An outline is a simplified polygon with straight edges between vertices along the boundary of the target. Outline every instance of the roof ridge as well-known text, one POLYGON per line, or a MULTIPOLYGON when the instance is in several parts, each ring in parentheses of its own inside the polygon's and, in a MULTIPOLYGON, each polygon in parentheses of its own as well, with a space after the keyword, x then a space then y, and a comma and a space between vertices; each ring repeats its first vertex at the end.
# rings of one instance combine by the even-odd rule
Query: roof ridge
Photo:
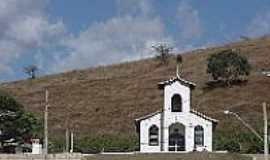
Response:
POLYGON ((177 77, 172 77, 168 80, 164 81, 158 83, 158 85, 162 87, 166 85, 169 85, 175 82, 176 81, 180 81, 180 84, 182 82, 183 83, 187 85, 188 85, 193 88, 196 87, 196 84, 190 81, 184 79, 179 76, 175 76, 177 77))
MULTIPOLYGON (((205 115, 206 114, 204 114, 193 109, 191 109, 190 112, 195 114, 207 120, 211 121, 215 123, 218 123, 219 120, 215 119, 205 115)), ((144 116, 140 117, 134 120, 137 122, 151 117, 157 114, 162 112, 162 110, 157 110, 157 111, 150 113, 144 116)))
POLYGON ((191 109, 191 112, 203 118, 214 122, 216 123, 220 120, 215 119, 205 115, 205 114, 202 113, 195 110, 196 109, 191 109))
POLYGON ((141 120, 146 119, 155 115, 162 112, 162 110, 157 110, 157 111, 150 113, 144 116, 140 117, 134 120, 136 121, 140 121, 141 120))

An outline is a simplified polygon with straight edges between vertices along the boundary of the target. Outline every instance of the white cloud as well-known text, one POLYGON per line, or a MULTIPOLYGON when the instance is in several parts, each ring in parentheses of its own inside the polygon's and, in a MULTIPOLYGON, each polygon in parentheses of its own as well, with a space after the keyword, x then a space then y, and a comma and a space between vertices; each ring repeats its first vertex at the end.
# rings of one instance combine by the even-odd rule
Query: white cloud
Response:
POLYGON ((118 0, 116 4, 119 12, 119 16, 114 17, 106 21, 92 24, 84 31, 83 31, 78 35, 73 35, 65 39, 64 44, 67 49, 68 56, 62 57, 57 57, 57 62, 53 69, 54 72, 79 68, 85 68, 90 66, 110 64, 117 63, 122 61, 131 60, 152 56, 154 54, 151 47, 154 43, 162 41, 171 41, 173 40, 165 35, 165 27, 158 16, 154 15, 154 10, 150 0, 118 0))
POLYGON ((57 72, 65 70, 69 70, 79 68, 85 68, 91 66, 110 64, 128 60, 132 60, 152 56, 155 54, 152 49, 152 45, 159 42, 167 42, 171 45, 180 44, 180 46, 175 46, 175 51, 179 52, 192 49, 195 47, 190 42, 192 39, 200 36, 202 32, 198 11, 184 1, 177 7, 176 19, 180 33, 179 37, 176 33, 177 39, 176 43, 172 37, 166 35, 166 28, 161 19, 154 10, 153 1, 149 0, 116 0, 119 13, 119 16, 112 18, 106 21, 92 24, 84 31, 83 31, 78 35, 73 35, 65 39, 64 45, 67 49, 66 56, 56 57, 57 61, 53 67, 53 72, 57 72))
POLYGON ((249 24, 247 28, 247 35, 254 37, 262 36, 268 34, 269 36, 270 32, 270 11, 265 11, 263 12, 259 12, 256 16, 249 24))
POLYGON ((124 15, 141 16, 153 16, 154 12, 155 12, 153 6, 152 0, 117 0, 116 2, 118 11, 120 15, 124 15))
POLYGON ((12 70, 11 65, 15 63, 19 58, 26 55, 30 53, 32 49, 45 47, 50 40, 54 37, 63 32, 65 27, 62 22, 51 23, 48 18, 43 11, 44 7, 47 5, 48 1, 38 0, 1 0, 0 3, 0 57, 1 55, 0 64, 0 72, 11 73, 12 70))
POLYGON ((31 47, 29 48, 40 47, 45 46, 51 38, 56 36, 57 34, 62 32, 64 30, 64 26, 62 22, 58 22, 53 24, 49 23, 47 19, 43 17, 37 16, 38 17, 33 16, 29 16, 27 17, 26 17, 20 21, 14 22, 12 24, 9 28, 6 33, 8 37, 21 46, 26 48, 31 47))
MULTIPOLYGON (((172 37, 166 35, 166 27, 159 16, 156 12, 152 0, 116 0, 118 15, 105 21, 90 24, 86 29, 77 34, 69 33, 69 35, 62 33, 68 33, 65 29, 65 25, 60 21, 51 22, 44 9, 50 0, 2 0, 0 3, 0 57, 0 72, 12 72, 11 66, 20 58, 24 56, 29 56, 42 67, 47 66, 51 68, 40 68, 45 73, 59 72, 79 68, 84 68, 92 66, 116 63, 127 60, 131 60, 153 56, 154 53, 151 47, 154 44, 161 41, 165 41, 173 45, 174 41, 172 37)), ((176 17, 180 35, 174 35, 177 39, 177 44, 189 44, 190 40, 199 36, 202 32, 198 12, 187 3, 181 2, 177 9, 176 17)), ((192 48, 192 46, 178 46, 178 51, 188 48, 192 48)))
POLYGON ((195 38, 199 37, 202 33, 203 30, 201 25, 198 11, 185 1, 182 1, 179 5, 177 9, 176 16, 176 22, 180 31, 180 42, 185 42, 194 38, 195 38))
POLYGON ((68 70, 72 69, 104 64, 110 64, 120 62, 125 60, 136 59, 141 58, 141 56, 149 56, 153 54, 149 45, 158 41, 171 40, 165 36, 163 25, 158 17, 150 19, 143 17, 135 17, 127 15, 125 16, 113 18, 105 22, 95 23, 89 26, 87 30, 82 32, 77 36, 73 36, 66 39, 65 44, 71 51, 67 57, 61 59, 60 58, 58 64, 53 68, 57 71, 68 70))

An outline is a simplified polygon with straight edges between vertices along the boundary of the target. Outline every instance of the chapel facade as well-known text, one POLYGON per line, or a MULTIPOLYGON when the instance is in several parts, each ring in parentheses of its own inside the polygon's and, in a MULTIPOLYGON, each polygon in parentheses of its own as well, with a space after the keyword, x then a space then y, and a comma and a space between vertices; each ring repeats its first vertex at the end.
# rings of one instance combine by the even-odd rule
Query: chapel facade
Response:
POLYGON ((191 97, 192 91, 196 85, 189 81, 183 79, 178 76, 176 77, 164 82, 158 84, 159 88, 163 90, 164 94, 164 102, 162 110, 150 114, 135 120, 136 124, 137 131, 139 135, 140 152, 180 152, 203 151, 212 151, 212 147, 213 131, 218 121, 203 114, 191 109, 191 97))

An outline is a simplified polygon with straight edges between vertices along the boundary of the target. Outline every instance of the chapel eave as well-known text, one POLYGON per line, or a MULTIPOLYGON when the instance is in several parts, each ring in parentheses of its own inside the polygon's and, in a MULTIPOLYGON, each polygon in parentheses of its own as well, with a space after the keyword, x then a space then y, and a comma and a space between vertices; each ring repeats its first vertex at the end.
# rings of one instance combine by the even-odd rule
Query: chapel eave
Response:
POLYGON ((188 81, 180 77, 181 76, 175 76, 177 77, 172 77, 171 79, 164 81, 158 83, 158 88, 160 89, 164 89, 164 88, 166 85, 170 85, 177 81, 183 85, 184 85, 192 89, 194 89, 196 86, 196 84, 190 81, 188 81))
MULTIPOLYGON (((191 109, 190 112, 191 113, 196 115, 204 119, 212 122, 217 124, 219 121, 220 120, 215 119, 205 115, 206 114, 204 114, 193 109, 191 109)), ((148 114, 139 118, 135 119, 135 123, 138 124, 140 123, 140 121, 150 118, 158 114, 162 113, 161 109, 160 111, 159 109, 158 111, 148 114)))
POLYGON ((135 122, 139 122, 143 120, 147 119, 156 115, 163 112, 161 110, 160 111, 159 109, 158 111, 148 114, 144 116, 140 117, 136 119, 135 118, 135 122))
POLYGON ((217 124, 219 121, 220 120, 215 119, 205 115, 206 114, 204 114, 193 109, 192 108, 190 112, 204 119, 212 122, 217 124))

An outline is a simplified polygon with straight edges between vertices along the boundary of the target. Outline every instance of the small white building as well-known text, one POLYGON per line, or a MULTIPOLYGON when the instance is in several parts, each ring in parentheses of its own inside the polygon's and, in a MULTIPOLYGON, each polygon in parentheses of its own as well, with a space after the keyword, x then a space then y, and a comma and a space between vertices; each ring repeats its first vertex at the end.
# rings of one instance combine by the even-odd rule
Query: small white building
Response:
POLYGON ((202 151, 212 151, 212 134, 215 127, 218 121, 191 109, 191 95, 192 91, 195 87, 194 83, 187 81, 178 76, 167 81, 159 83, 159 88, 164 90, 164 102, 162 110, 145 116, 140 118, 136 119, 136 125, 139 136, 140 146, 140 152, 179 152, 202 151))
POLYGON ((42 145, 40 143, 39 139, 32 139, 32 154, 42 154, 42 145))
POLYGON ((268 77, 270 77, 270 71, 263 71, 262 74, 268 77))

